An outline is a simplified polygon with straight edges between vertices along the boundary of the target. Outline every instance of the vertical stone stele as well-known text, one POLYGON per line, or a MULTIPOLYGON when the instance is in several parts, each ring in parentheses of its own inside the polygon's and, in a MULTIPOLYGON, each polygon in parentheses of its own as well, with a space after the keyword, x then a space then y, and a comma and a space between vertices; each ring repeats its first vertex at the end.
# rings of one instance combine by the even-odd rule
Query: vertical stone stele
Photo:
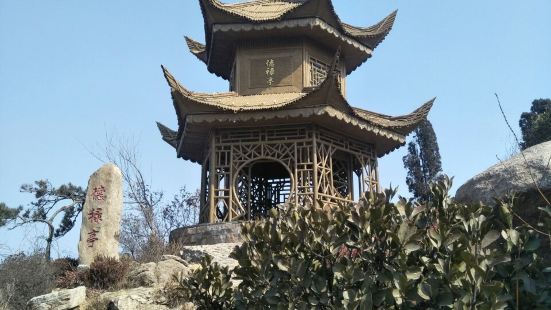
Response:
POLYGON ((90 265, 96 256, 101 255, 119 258, 119 239, 121 218, 123 201, 122 174, 119 168, 113 164, 109 163, 104 165, 92 174, 89 179, 86 198, 82 214, 82 223, 78 248, 79 254, 79 261, 81 265, 90 265))

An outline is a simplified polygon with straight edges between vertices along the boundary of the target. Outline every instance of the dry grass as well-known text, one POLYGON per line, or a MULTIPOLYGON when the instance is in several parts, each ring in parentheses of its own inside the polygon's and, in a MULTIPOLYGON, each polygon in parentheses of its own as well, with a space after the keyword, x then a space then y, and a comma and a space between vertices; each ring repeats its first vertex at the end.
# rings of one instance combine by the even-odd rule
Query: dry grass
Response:
POLYGON ((179 256, 181 251, 183 250, 183 245, 176 243, 166 243, 163 239, 155 242, 149 242, 146 248, 145 246, 140 256, 136 259, 139 263, 156 262, 160 262, 163 255, 174 255, 179 256))
POLYGON ((102 298, 101 299, 101 295, 102 291, 95 290, 91 289, 87 289, 87 299, 86 304, 81 307, 81 309, 86 310, 107 310, 109 305, 109 300, 102 298))

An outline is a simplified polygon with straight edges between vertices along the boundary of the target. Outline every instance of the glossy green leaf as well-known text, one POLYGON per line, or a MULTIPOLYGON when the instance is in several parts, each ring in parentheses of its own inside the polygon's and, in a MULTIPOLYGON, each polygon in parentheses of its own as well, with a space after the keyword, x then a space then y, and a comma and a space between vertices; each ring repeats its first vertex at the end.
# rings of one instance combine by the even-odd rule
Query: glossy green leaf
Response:
POLYGON ((414 251, 416 251, 420 249, 421 247, 421 245, 417 243, 409 243, 404 246, 404 248, 406 253, 408 254, 414 251))
POLYGON ((431 299, 430 292, 430 286, 424 283, 420 283, 418 286, 417 292, 419 296, 425 300, 429 300, 431 299))
POLYGON ((484 248, 488 247, 490 245, 494 242, 499 239, 500 235, 500 234, 498 231, 494 230, 490 230, 484 237, 481 242, 481 247, 484 248))

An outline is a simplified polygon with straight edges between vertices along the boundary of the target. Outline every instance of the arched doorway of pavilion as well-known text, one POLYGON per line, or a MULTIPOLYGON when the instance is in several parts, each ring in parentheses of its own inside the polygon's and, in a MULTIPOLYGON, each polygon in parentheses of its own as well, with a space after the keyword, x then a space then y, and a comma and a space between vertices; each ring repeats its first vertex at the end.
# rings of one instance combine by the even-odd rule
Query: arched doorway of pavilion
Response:
POLYGON ((245 164, 238 172, 235 187, 235 191, 242 208, 245 212, 243 219, 256 219, 267 216, 270 210, 286 202, 291 195, 293 187, 293 180, 289 168, 279 161, 271 159, 258 159, 245 164))

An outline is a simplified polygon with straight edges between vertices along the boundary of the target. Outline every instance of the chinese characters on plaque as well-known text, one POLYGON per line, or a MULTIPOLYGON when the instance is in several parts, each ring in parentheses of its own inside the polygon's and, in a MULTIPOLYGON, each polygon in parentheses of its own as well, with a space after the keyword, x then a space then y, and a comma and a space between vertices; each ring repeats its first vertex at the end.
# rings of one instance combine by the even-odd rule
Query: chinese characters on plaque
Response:
POLYGON ((270 59, 266 60, 266 71, 265 71, 267 79, 267 83, 270 87, 272 85, 274 81, 275 69, 275 62, 273 59, 270 59))

